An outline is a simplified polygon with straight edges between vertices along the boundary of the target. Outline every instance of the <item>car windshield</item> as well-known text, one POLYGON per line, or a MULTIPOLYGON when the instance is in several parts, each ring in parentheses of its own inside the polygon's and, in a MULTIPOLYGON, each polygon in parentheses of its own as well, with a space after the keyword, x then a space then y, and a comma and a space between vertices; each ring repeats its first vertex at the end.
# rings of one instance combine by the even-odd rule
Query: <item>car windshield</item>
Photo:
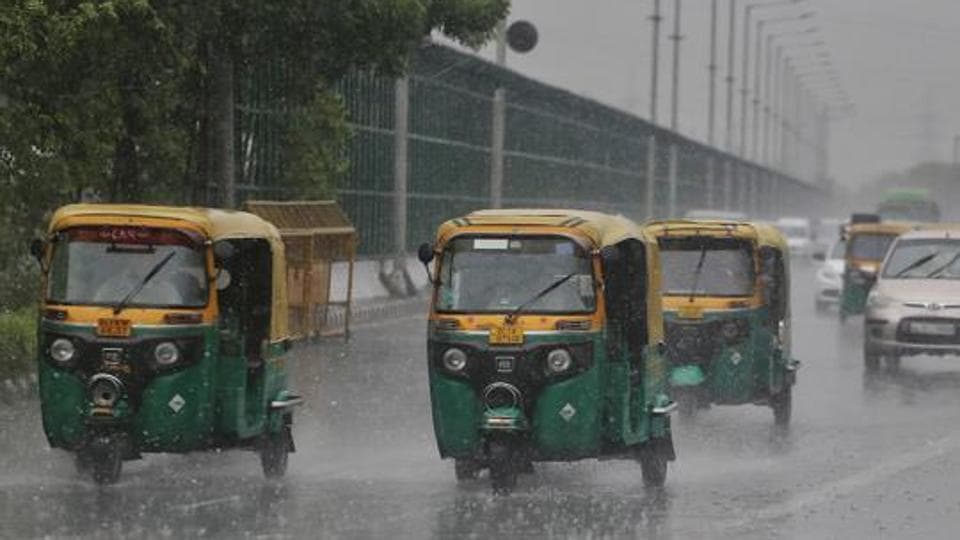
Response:
POLYGON ((864 260, 881 261, 885 256, 887 251, 895 236, 887 234, 860 234, 853 236, 849 241, 848 254, 851 258, 864 260))
POLYGON ((721 238, 692 237, 688 238, 660 239, 664 294, 673 295, 718 296, 750 296, 753 292, 755 271, 752 244, 746 240, 721 238))
POLYGON ((457 238, 448 244, 441 261, 440 280, 437 310, 443 312, 510 312, 522 306, 527 313, 579 313, 595 311, 596 303, 592 261, 588 252, 572 240, 562 237, 542 237, 505 236, 457 238), (565 280, 559 286, 534 301, 535 296, 560 280, 565 280))
POLYGON ((106 305, 115 306, 126 300, 125 304, 134 307, 201 307, 207 304, 208 292, 203 245, 185 234, 172 230, 141 228, 85 227, 71 229, 60 234, 54 245, 47 290, 47 300, 52 303, 82 305, 106 305), (144 281, 156 267, 155 274, 136 292, 128 298, 144 281))
POLYGON ((898 242, 894 247, 882 271, 882 277, 887 278, 914 279, 936 278, 943 279, 960 279, 960 240, 942 239, 912 239, 898 242))

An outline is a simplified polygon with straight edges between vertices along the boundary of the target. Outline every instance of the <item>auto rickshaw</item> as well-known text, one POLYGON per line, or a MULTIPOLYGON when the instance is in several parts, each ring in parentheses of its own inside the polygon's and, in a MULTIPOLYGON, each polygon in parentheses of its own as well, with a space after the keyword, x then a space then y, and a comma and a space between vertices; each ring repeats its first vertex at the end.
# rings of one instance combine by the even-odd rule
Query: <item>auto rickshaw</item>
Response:
POLYGON ((792 408, 792 391, 799 363, 791 357, 791 344, 788 246, 782 234, 772 225, 744 222, 674 220, 649 222, 644 230, 658 241, 660 252, 667 351, 671 369, 670 376, 671 394, 677 400, 682 417, 690 417, 711 404, 734 405, 752 403, 771 406, 776 427, 784 428, 789 425, 792 408))
POLYGON ((645 486, 663 486, 669 461, 675 460, 669 416, 676 407, 667 394, 656 244, 628 219, 582 210, 480 210, 441 225, 434 243, 421 245, 419 258, 426 265, 436 258, 431 277, 434 286, 428 324, 428 370, 434 429, 441 458, 454 458, 457 480, 468 480, 487 468, 494 492, 507 492, 514 488, 518 472, 531 472, 533 462, 620 458, 638 461, 645 486))
POLYGON ((906 222, 860 222, 848 225, 843 232, 846 240, 845 266, 838 313, 840 321, 844 322, 849 316, 863 314, 868 294, 876 280, 876 273, 894 239, 901 234, 915 228, 914 224, 906 222))
POLYGON ((289 348, 284 247, 275 226, 249 213, 220 210, 133 205, 81 204, 62 207, 52 216, 46 238, 34 241, 32 249, 43 270, 43 296, 39 320, 39 390, 44 431, 51 446, 73 452, 79 472, 90 474, 97 483, 114 483, 119 477, 123 462, 149 452, 185 452, 208 449, 244 448, 259 451, 263 472, 269 478, 285 474, 288 452, 293 451, 292 408, 303 401, 288 389, 284 355, 289 348))

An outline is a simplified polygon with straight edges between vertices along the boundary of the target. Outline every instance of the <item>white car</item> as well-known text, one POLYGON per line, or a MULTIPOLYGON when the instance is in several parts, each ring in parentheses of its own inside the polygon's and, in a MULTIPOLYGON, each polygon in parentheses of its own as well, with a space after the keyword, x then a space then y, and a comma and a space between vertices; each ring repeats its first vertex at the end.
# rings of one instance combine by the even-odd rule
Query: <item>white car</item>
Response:
POLYGON ((796 217, 784 217, 779 219, 775 222, 775 226, 786 236, 789 249, 791 254, 794 259, 811 256, 813 252, 812 237, 812 231, 810 220, 806 218, 796 217))
POLYGON ((835 241, 825 255, 821 265, 815 273, 815 306, 818 313, 824 312, 829 306, 838 304, 842 285, 842 278, 845 267, 845 259, 846 243, 843 239, 835 241))

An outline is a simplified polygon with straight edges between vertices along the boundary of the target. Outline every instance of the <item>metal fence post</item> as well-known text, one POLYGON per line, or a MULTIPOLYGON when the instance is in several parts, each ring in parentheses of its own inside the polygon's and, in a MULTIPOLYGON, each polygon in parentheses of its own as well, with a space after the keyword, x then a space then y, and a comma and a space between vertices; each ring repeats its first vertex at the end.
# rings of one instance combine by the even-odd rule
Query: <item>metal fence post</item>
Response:
POLYGON ((655 217, 656 195, 656 152, 657 142, 655 133, 651 133, 648 137, 647 170, 646 199, 646 215, 647 219, 652 219, 655 217))
POLYGON ((668 208, 668 217, 676 217, 677 213, 678 155, 678 150, 676 142, 670 144, 669 165, 669 185, 668 208))
POLYGON ((733 176, 734 172, 733 167, 733 163, 729 160, 725 160, 725 170, 723 190, 723 210, 731 210, 732 198, 733 176))
POLYGON ((407 237, 408 153, 409 99, 409 79, 405 76, 396 80, 394 95, 394 190, 393 195, 394 217, 394 249, 398 262, 405 258, 407 237))
POLYGON ((499 86, 494 92, 492 109, 490 168, 490 204, 492 208, 502 208, 502 201, 504 170, 505 113, 506 114, 505 89, 499 86))
POLYGON ((706 197, 704 205, 705 208, 714 208, 715 190, 715 159, 712 155, 707 157, 706 164, 705 184, 706 188, 706 197))

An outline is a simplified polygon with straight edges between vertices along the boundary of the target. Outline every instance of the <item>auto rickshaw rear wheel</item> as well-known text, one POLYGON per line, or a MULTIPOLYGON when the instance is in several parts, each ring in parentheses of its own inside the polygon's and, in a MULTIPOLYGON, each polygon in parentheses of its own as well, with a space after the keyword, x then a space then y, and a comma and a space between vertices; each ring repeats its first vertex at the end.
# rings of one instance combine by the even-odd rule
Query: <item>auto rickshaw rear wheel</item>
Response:
POLYGON ((455 459, 455 476, 458 481, 466 481, 476 479, 482 467, 479 461, 471 458, 458 459, 455 459))
POLYGON ((667 474, 667 456, 653 448, 640 450, 639 461, 641 466, 642 480, 645 487, 652 488, 662 487, 665 483, 667 474))
POLYGON ((263 473, 266 478, 280 478, 286 473, 288 462, 289 451, 292 445, 292 432, 290 424, 284 423, 278 433, 269 433, 262 438, 259 451, 263 473))
POLYGON ((122 439, 115 435, 102 435, 94 438, 84 447, 78 450, 76 461, 77 468, 81 473, 89 472, 95 483, 102 485, 109 485, 117 482, 121 474, 124 450, 122 439))
POLYGON ((778 393, 773 395, 771 399, 771 404, 774 416, 774 422, 777 427, 784 428, 789 425, 792 413, 792 385, 787 385, 778 393))
POLYGON ((517 474, 515 444, 508 440, 491 440, 488 445, 490 476, 492 487, 495 494, 507 494, 511 492, 516 484, 517 474))

